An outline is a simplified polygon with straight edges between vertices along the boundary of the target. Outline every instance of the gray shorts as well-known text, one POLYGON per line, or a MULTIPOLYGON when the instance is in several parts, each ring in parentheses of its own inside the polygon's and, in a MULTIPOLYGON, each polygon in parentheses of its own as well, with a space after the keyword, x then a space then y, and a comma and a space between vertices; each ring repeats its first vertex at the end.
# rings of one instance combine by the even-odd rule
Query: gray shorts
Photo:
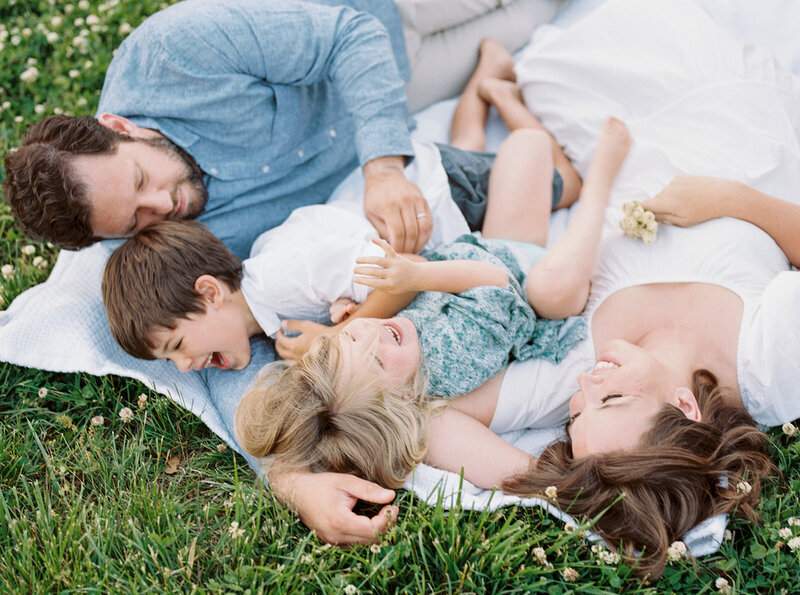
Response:
MULTIPOLYGON (((441 155, 441 161, 448 178, 453 200, 460 209, 472 231, 477 231, 482 228, 488 200, 488 186, 490 173, 495 157, 494 153, 461 150, 452 146, 436 143, 441 155)), ((552 186, 552 203, 553 209, 560 202, 563 190, 563 181, 559 173, 554 168, 552 186)))

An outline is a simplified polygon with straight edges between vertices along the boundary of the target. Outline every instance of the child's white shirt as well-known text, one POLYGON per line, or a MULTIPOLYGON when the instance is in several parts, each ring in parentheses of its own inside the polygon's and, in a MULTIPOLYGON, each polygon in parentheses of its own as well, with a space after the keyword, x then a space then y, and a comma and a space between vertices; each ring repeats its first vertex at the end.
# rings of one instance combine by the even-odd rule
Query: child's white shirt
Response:
MULTIPOLYGON (((369 255, 383 256, 383 251, 371 241, 379 235, 364 215, 364 182, 362 170, 358 168, 342 181, 326 204, 297 208, 284 223, 262 234, 252 246, 250 258, 243 262, 242 292, 254 316, 264 332, 273 338, 280 328, 280 321, 284 319, 303 319, 328 324, 330 304, 341 296, 363 303, 371 288, 353 283, 353 270, 356 258, 369 255)), ((448 179, 443 167, 438 149, 432 142, 414 141, 415 158, 405 169, 406 178, 416 184, 429 203, 434 225, 432 234, 426 248, 449 242, 469 231, 466 221, 451 197, 448 179)))

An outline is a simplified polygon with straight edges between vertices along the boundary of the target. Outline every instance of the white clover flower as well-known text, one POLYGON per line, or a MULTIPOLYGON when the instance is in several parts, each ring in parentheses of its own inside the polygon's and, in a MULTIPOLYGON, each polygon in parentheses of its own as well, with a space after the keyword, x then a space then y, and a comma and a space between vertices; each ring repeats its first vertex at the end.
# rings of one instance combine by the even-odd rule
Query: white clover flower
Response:
POLYGON ((43 398, 47 396, 49 390, 45 387, 43 387, 38 390, 37 394, 39 398, 43 398))
POLYGON ((100 23, 100 19, 95 15, 91 14, 86 17, 85 22, 88 25, 96 25, 100 23))
POLYGON ((26 61, 26 65, 29 66, 35 66, 37 63, 37 59, 33 57, 29 57, 26 61))
POLYGON ((788 527, 784 527, 780 529, 779 528, 778 534, 781 539, 787 540, 791 538, 793 533, 792 534, 792 529, 788 527))
POLYGON ((22 123, 23 121, 23 117, 20 115, 14 117, 14 121, 17 123, 22 123))
POLYGON ((134 416, 133 412, 130 408, 126 407, 119 411, 119 416, 122 421, 127 424, 132 420, 134 416))
POLYGON ((543 565, 547 563, 547 559, 545 551, 542 547, 537 547, 532 550, 533 555, 538 563, 543 565))
POLYGON ((232 539, 236 539, 244 535, 244 529, 240 529, 238 521, 232 521, 228 530, 232 539))
POLYGON ((730 594, 730 587, 729 583, 726 579, 722 577, 718 577, 715 581, 715 587, 718 591, 724 595, 730 594))
POLYGON ((21 43, 21 39, 19 35, 12 35, 10 41, 12 45, 17 46, 21 43))
MULTIPOLYGON (((37 248, 33 245, 28 244, 24 246, 20 249, 20 250, 23 254, 29 256, 35 254, 37 248)), ((42 109, 41 111, 44 111, 42 106, 41 105, 42 109)), ((36 113, 40 113, 42 112, 38 112, 36 113)), ((36 106, 39 107, 41 106, 36 106)))
POLYGON ((90 4, 88 0, 80 0, 77 5, 79 9, 85 11, 89 10, 90 6, 90 4))
POLYGON ((600 552, 604 551, 604 547, 602 545, 598 544, 593 544, 591 547, 591 552, 595 554, 599 554, 600 552))
POLYGON ((85 37, 84 37, 78 36, 80 37, 75 37, 72 42, 72 45, 78 48, 85 48, 88 44, 88 42, 85 37))
POLYGON ((78 17, 74 19, 73 23, 75 27, 80 27, 84 25, 84 20, 82 17, 78 17))
POLYGON ((348 595, 357 595, 359 592, 358 588, 351 584, 347 584, 343 589, 345 594, 348 595))
POLYGON ((50 25, 55 28, 60 27, 63 22, 63 18, 58 15, 54 15, 50 20, 50 25))
POLYGON ((788 525, 791 526, 800 526, 800 519, 799 519, 795 517, 790 517, 787 521, 788 525))
POLYGON ((88 37, 89 35, 89 30, 85 28, 79 32, 79 36, 82 37, 88 37))
POLYGON ((9 35, 9 32, 4 28, 0 30, 0 42, 5 42, 9 35))
POLYGON ((39 74, 38 70, 35 66, 31 66, 20 74, 20 79, 24 82, 28 83, 33 82, 38 78, 39 74))
POLYGON ((736 493, 743 495, 748 495, 752 492, 752 487, 750 483, 745 481, 741 481, 736 484, 736 493))
POLYGON ((216 450, 221 453, 226 451, 228 448, 227 444, 223 443, 221 443, 217 445, 216 450))
POLYGON ((140 410, 141 409, 147 406, 148 399, 147 395, 143 393, 138 396, 137 401, 137 406, 140 410))
POLYGON ((790 539, 787 544, 790 549, 790 550, 794 551, 799 548, 800 548, 800 537, 795 537, 791 539, 790 539))
POLYGON ((82 97, 78 99, 77 104, 80 106, 84 106, 88 105, 88 100, 84 97, 82 97))
POLYGON ((642 239, 648 246, 656 240, 658 224, 653 213, 644 209, 639 201, 631 201, 623 204, 623 210, 624 216, 619 222, 620 228, 624 231, 626 235, 634 239, 642 239))
POLYGON ((84 69, 89 69, 93 66, 93 62, 90 60, 86 60, 83 65, 84 69))
POLYGON ((789 422, 782 425, 782 430, 785 435, 789 437, 796 437, 798 433, 798 429, 793 423, 789 422))
POLYGON ((42 104, 37 104, 34 108, 34 112, 38 115, 44 114, 45 108, 42 104))
POLYGON ((10 108, 11 104, 10 101, 4 101, 1 106, 3 110, 10 108))
POLYGON ((553 485, 549 486, 545 489, 545 493, 546 497, 552 500, 555 500, 557 496, 557 488, 553 485))
POLYGON ((99 415, 91 418, 90 422, 91 426, 100 427, 98 426, 103 426, 105 421, 103 416, 99 415))
POLYGON ((119 30, 118 30, 121 35, 125 35, 129 34, 132 30, 132 28, 130 24, 126 22, 124 22, 119 26, 119 30))
POLYGON ((36 267, 40 270, 44 270, 48 267, 48 263, 49 264, 47 260, 42 258, 38 263, 34 263, 36 267))
POLYGON ((600 553, 598 557, 605 563, 609 565, 616 565, 620 562, 620 557, 617 553, 606 550, 600 553))
POLYGON ((567 533, 574 533, 577 529, 578 528, 568 522, 564 527, 564 531, 567 533))
POLYGON ((46 40, 50 43, 54 43, 58 41, 59 37, 58 33, 54 32, 48 32, 46 36, 46 40))
POLYGON ((676 541, 671 544, 667 550, 666 555, 668 561, 676 561, 681 559, 687 552, 687 548, 684 542, 680 541, 676 541))
POLYGON ((63 9, 65 14, 71 14, 74 10, 74 6, 71 4, 69 4, 63 7, 65 8, 63 9))
POLYGON ((68 73, 69 77, 74 79, 80 76, 80 71, 76 69, 70 69, 68 73))
POLYGON ((31 36, 32 32, 32 31, 29 27, 25 27, 21 32, 24 38, 25 37, 26 38, 31 36))
POLYGON ((579 573, 575 569, 571 567, 567 567, 562 570, 561 575, 565 582, 576 582, 579 577, 579 573))
POLYGON ((40 267, 41 262, 44 260, 41 256, 35 256, 32 262, 33 266, 38 267, 40 267))
POLYGON ((376 554, 380 552, 381 550, 381 548, 379 544, 372 544, 370 547, 370 551, 374 554, 376 554))
POLYGON ((14 277, 15 269, 13 265, 9 264, 4 264, 0 269, 0 273, 6 280, 10 280, 14 277))

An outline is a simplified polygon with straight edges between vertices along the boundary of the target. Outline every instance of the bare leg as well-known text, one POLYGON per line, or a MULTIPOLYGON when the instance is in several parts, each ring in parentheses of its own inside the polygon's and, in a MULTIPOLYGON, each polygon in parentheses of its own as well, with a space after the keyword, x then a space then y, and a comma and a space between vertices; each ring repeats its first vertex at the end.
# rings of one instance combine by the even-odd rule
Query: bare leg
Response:
POLYGON ((554 138, 534 115, 530 112, 525 104, 520 90, 514 82, 498 78, 491 78, 483 77, 478 83, 478 95, 488 103, 495 107, 506 125, 512 131, 523 128, 529 128, 544 131, 550 137, 552 153, 552 160, 564 183, 562 198, 556 208, 561 208, 569 206, 578 198, 581 187, 581 178, 554 138))
POLYGON ((479 95, 478 91, 482 81, 491 78, 512 81, 516 79, 513 69, 514 63, 511 54, 496 40, 488 38, 482 41, 479 48, 479 58, 477 66, 466 86, 461 96, 454 112, 451 124, 450 141, 452 145, 464 150, 485 151, 485 127, 489 112, 489 104, 479 95))
POLYGON ((489 198, 482 230, 483 235, 488 238, 499 238, 532 243, 544 246, 546 242, 551 211, 553 168, 549 136, 544 131, 529 129, 517 129, 503 142, 495 158, 489 178, 488 193, 489 198))
POLYGON ((630 148, 631 138, 624 123, 612 117, 606 123, 600 138, 582 190, 576 212, 563 237, 532 268, 525 283, 528 300, 536 313, 545 318, 562 318, 580 313, 584 308, 589 295, 591 274, 594 266, 610 191, 630 148))

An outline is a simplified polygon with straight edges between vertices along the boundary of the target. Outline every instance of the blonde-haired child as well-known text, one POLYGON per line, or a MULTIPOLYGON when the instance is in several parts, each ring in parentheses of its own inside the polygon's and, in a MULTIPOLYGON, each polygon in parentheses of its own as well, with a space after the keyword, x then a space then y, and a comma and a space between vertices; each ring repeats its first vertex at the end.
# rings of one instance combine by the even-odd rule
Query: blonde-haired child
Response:
POLYGON ((480 487, 490 488, 529 466, 532 458, 491 433, 484 420, 497 407, 496 392, 481 390, 505 366, 512 352, 517 358, 546 357, 556 362, 582 337, 582 320, 541 320, 534 312, 560 318, 580 313, 589 295, 589 282, 609 192, 631 144, 625 124, 611 118, 606 124, 582 190, 578 209, 564 236, 524 274, 520 261, 521 243, 467 238, 428 254, 433 260, 421 261, 397 254, 387 243, 376 239, 386 256, 359 258, 355 271, 358 282, 390 292, 422 291, 400 316, 389 319, 357 318, 336 335, 316 338, 308 352, 294 363, 279 362, 269 365, 255 387, 244 396, 235 415, 235 431, 242 448, 258 457, 271 455, 272 463, 287 468, 306 468, 351 473, 390 487, 400 487, 419 461, 456 472, 463 468, 465 478, 480 487), (443 401, 429 399, 471 392, 471 407, 443 406, 443 401), (474 415, 476 402, 485 413, 474 415))

